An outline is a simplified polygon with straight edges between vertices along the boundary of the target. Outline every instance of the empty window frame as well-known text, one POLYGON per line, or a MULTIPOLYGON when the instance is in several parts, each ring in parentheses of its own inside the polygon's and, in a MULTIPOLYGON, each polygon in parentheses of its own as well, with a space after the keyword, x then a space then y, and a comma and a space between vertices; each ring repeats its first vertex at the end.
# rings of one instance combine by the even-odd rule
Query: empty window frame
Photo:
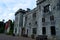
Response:
POLYGON ((49 4, 44 7, 44 11, 45 13, 49 11, 49 8, 50 4, 49 4))
POLYGON ((45 35, 46 33, 46 27, 42 27, 42 34, 45 35))
POLYGON ((57 4, 57 10, 60 10, 60 0, 59 0, 57 4))
POLYGON ((17 28, 15 28, 15 33, 17 33, 17 28))
POLYGON ((31 25, 31 23, 28 24, 31 25))
POLYGON ((33 13, 33 18, 36 18, 36 13, 33 13))
POLYGON ((42 18, 42 22, 45 22, 45 18, 42 18))
POLYGON ((55 26, 51 26, 51 35, 56 35, 56 33, 55 26))
POLYGON ((37 24, 37 21, 35 21, 35 24, 37 24))
POLYGON ((27 21, 27 15, 25 18, 25 21, 27 21))
POLYGON ((37 30, 37 28, 33 28, 33 34, 36 34, 37 30))
POLYGON ((52 15, 51 17, 50 15, 50 20, 54 20, 54 15, 52 15))

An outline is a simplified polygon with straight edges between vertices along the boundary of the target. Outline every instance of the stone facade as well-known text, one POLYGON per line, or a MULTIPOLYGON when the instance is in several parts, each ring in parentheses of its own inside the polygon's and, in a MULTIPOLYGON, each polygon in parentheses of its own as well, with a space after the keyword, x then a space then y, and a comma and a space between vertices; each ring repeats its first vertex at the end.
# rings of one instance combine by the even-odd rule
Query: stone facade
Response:
POLYGON ((25 14, 25 10, 19 9, 15 14, 15 19, 14 30, 14 34, 17 35, 21 35, 21 31, 23 27, 23 15, 25 14))
POLYGON ((39 19, 39 21, 38 32, 37 33, 37 34, 42 35, 42 31, 42 27, 45 27, 46 29, 46 34, 48 37, 48 38, 52 39, 56 40, 54 39, 60 40, 59 36, 57 35, 60 35, 59 29, 60 30, 59 26, 60 22, 59 23, 60 18, 59 14, 60 16, 60 11, 59 13, 60 10, 58 9, 60 4, 59 5, 59 0, 40 0, 42 1, 38 0, 37 2, 37 6, 40 13, 39 14, 41 15, 39 19), (44 18, 43 21, 42 23, 42 18, 44 18), (56 31, 51 30, 54 29, 56 31), (53 28, 54 25, 55 28, 53 28), (40 30, 41 30, 40 32, 39 30, 40 30), (45 21, 44 22, 44 20, 45 20, 45 21), (39 28, 40 28, 41 29, 39 29, 39 28), (56 32, 56 33, 55 34, 55 32, 56 32))
MULTIPOLYGON (((37 7, 32 10, 26 11, 25 12, 27 13, 23 15, 23 24, 22 22, 23 26, 21 26, 25 28, 25 30, 26 31, 23 33, 28 35, 28 38, 29 36, 30 38, 33 33, 35 38, 36 37, 39 35, 47 35, 48 39, 51 40, 60 40, 59 36, 60 38, 60 27, 59 29, 60 23, 60 2, 59 4, 60 1, 58 0, 37 0, 37 7)), ((19 15, 18 13, 19 17, 21 14, 19 15)), ((18 24, 17 20, 15 23, 17 22, 18 24)), ((20 30, 19 32, 21 33, 20 30)), ((16 18, 16 17, 15 16, 15 18, 16 18)), ((19 18, 18 19, 19 21, 19 18)), ((20 18, 20 20, 21 20, 21 19, 20 18)), ((17 24, 15 24, 15 25, 16 25, 17 24)), ((17 26, 17 28, 18 28, 18 27, 17 26)))

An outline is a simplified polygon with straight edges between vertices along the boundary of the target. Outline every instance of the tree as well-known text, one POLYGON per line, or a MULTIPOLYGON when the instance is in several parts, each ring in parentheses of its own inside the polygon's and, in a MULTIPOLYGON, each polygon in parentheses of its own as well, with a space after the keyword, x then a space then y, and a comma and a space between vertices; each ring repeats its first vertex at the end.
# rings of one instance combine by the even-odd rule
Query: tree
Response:
POLYGON ((14 20, 13 23, 10 19, 10 29, 9 34, 13 34, 14 26, 14 20))
POLYGON ((2 21, 0 21, 0 33, 4 33, 5 27, 5 23, 2 21))

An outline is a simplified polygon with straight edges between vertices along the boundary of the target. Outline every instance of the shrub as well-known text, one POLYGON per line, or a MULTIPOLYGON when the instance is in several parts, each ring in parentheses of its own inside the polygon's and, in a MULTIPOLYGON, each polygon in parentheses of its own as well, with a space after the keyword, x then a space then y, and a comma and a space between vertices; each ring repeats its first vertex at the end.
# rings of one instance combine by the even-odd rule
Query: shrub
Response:
POLYGON ((31 38, 34 39, 34 34, 33 35, 32 33, 31 38))

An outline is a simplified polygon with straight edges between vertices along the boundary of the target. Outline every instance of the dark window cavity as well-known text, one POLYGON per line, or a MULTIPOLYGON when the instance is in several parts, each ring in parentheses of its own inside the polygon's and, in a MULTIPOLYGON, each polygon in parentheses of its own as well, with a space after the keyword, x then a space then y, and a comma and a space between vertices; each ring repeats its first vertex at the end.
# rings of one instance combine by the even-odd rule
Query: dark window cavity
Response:
POLYGON ((44 7, 44 11, 45 13, 49 11, 49 7, 50 5, 51 4, 47 5, 44 7))
POLYGON ((50 16, 50 20, 54 20, 54 16, 52 16, 54 15, 50 16))
POLYGON ((42 18, 42 22, 45 22, 45 18, 42 18))
POLYGON ((17 28, 15 28, 15 33, 17 33, 17 28))
POLYGON ((60 0, 59 0, 57 4, 57 10, 60 10, 60 0))
POLYGON ((37 28, 33 28, 33 34, 36 34, 37 30, 37 28))
POLYGON ((46 27, 42 27, 42 34, 45 35, 46 33, 46 27))
POLYGON ((37 21, 34 23, 37 24, 37 21))
POLYGON ((36 18, 36 13, 33 13, 33 18, 36 18))
POLYGON ((51 26, 51 35, 56 35, 56 33, 55 26, 51 26))
POLYGON ((28 24, 31 25, 31 23, 28 24))

